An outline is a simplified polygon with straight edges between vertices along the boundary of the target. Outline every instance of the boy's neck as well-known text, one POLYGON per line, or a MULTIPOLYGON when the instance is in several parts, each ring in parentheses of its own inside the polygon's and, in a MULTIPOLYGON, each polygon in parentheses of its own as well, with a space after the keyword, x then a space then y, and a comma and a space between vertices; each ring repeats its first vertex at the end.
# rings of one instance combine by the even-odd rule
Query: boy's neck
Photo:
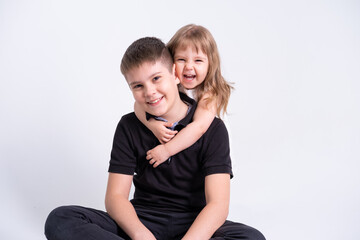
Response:
POLYGON ((172 123, 177 122, 183 119, 187 115, 188 109, 188 105, 179 97, 178 101, 176 103, 172 108, 169 113, 168 115, 167 113, 166 119, 167 121, 172 123))

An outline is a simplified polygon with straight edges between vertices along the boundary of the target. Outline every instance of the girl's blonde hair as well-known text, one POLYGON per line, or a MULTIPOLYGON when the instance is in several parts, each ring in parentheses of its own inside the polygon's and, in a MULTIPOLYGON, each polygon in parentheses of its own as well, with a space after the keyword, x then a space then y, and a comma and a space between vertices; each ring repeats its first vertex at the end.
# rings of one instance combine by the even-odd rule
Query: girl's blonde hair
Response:
POLYGON ((208 96, 205 100, 207 104, 215 99, 217 106, 217 115, 219 118, 226 113, 229 99, 231 91, 233 88, 223 77, 221 73, 220 62, 220 58, 216 43, 210 32, 204 27, 199 25, 189 24, 179 29, 171 39, 167 45, 173 57, 175 56, 175 51, 178 49, 193 45, 197 52, 199 49, 207 55, 209 63, 208 72, 203 82, 196 87, 196 94, 199 101, 206 92, 208 96))

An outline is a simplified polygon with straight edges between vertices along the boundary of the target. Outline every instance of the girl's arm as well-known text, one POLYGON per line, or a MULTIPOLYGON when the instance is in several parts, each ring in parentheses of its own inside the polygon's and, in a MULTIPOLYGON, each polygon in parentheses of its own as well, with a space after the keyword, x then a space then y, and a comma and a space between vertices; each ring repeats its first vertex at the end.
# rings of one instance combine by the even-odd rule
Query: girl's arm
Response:
POLYGON ((134 110, 135 114, 140 121, 150 130, 152 131, 155 136, 156 136, 160 143, 165 143, 172 139, 178 131, 173 131, 167 128, 172 126, 172 123, 160 121, 158 121, 152 118, 148 120, 146 118, 146 114, 144 110, 135 102, 134 106, 134 110))
POLYGON ((216 109, 217 105, 215 100, 207 104, 204 99, 208 97, 205 95, 199 102, 193 118, 193 122, 189 124, 176 135, 172 140, 164 144, 159 145, 152 149, 147 152, 147 160, 150 160, 149 163, 156 167, 166 160, 170 157, 187 148, 194 144, 207 130, 211 124, 213 120, 216 115, 216 109))
POLYGON ((205 189, 206 205, 199 214, 185 235, 182 240, 210 239, 213 234, 225 221, 228 215, 229 210, 230 192, 230 178, 229 174, 215 174, 209 175, 205 177, 205 189))

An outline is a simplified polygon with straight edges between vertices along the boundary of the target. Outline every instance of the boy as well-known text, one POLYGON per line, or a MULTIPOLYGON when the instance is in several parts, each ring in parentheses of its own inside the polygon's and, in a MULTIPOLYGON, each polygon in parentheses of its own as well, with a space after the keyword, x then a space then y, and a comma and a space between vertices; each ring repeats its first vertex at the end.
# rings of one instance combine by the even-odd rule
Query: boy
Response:
MULTIPOLYGON (((215 118, 207 132, 193 145, 154 169, 146 158, 146 152, 159 143, 155 136, 137 119, 133 112, 122 117, 116 129, 109 169, 109 176, 105 204, 107 212, 75 206, 60 207, 50 213, 45 226, 45 233, 48 239, 192 239, 252 239, 261 240, 265 239, 259 231, 243 224, 226 221, 228 213, 230 193, 230 180, 232 174, 227 131, 222 121, 215 118), (134 199, 128 201, 132 181, 135 187, 134 199)), ((194 100, 178 92, 177 85, 179 81, 176 77, 172 58, 164 43, 155 38, 142 38, 130 45, 122 59, 121 70, 127 81, 137 104, 140 104, 147 113, 147 117, 176 123, 171 127, 179 131, 191 122, 196 106, 194 100)))

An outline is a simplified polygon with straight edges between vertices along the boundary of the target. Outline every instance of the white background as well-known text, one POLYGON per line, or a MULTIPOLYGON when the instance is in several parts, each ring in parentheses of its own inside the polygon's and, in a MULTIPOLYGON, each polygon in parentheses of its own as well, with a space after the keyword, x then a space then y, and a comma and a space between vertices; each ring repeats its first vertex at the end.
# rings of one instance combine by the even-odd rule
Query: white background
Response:
POLYGON ((0 239, 44 239, 43 226, 48 213, 58 205, 77 204, 104 210, 104 197, 107 179, 107 170, 114 130, 121 116, 132 110, 133 98, 119 70, 120 60, 127 46, 140 37, 156 36, 167 42, 177 29, 188 23, 201 24, 209 29, 217 41, 222 60, 223 74, 227 80, 234 83, 236 89, 231 96, 226 122, 230 133, 234 172, 229 219, 259 228, 269 240, 337 240, 341 239, 354 240, 360 239, 360 163, 360 96, 360 1, 329 0, 281 1, 144 1, 34 0, 30 1, 2 0, 0 4, 0 178, 1 196, 0 239))

